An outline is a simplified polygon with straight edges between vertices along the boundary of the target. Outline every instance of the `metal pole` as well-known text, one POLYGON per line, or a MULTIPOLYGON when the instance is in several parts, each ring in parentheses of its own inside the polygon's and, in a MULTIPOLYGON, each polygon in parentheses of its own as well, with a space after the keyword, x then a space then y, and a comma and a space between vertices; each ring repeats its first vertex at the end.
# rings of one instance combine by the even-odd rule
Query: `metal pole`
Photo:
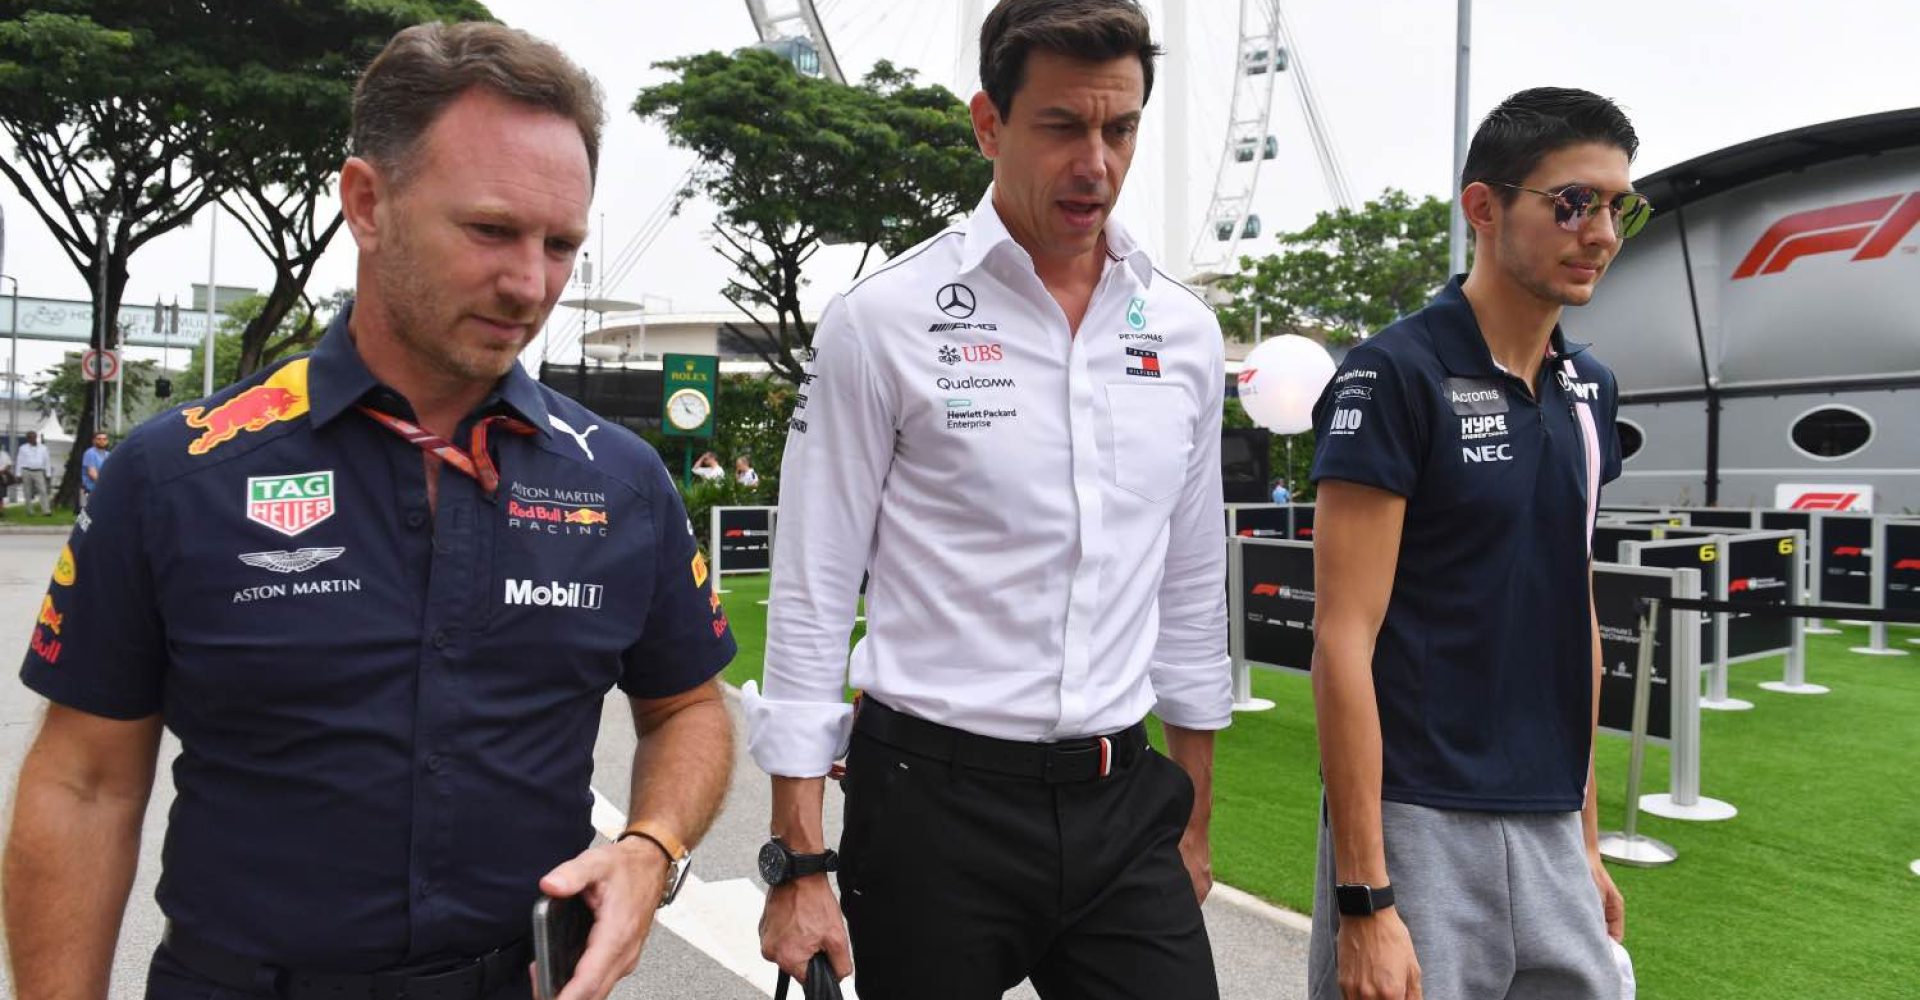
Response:
POLYGON ((1471 41, 1471 0, 1457 0, 1457 58, 1456 71, 1453 173, 1448 187, 1455 192, 1449 226, 1449 275, 1457 275, 1466 271, 1467 229, 1459 196, 1460 185, 1459 180, 1464 170, 1469 140, 1469 113, 1468 109, 1471 41))
POLYGON ((216 265, 218 201, 210 209, 209 246, 209 263, 207 285, 206 320, 207 326, 204 339, 203 356, 203 397, 211 397, 214 392, 214 379, 216 348, 216 336, 215 317, 217 293, 216 265))
POLYGON ((9 455, 17 450, 18 382, 17 374, 18 340, 17 336, 19 287, 17 278, 6 276, 13 284, 11 303, 10 340, 10 359, 8 369, 9 413, 8 434, 6 446, 9 455))
MULTIPOLYGON (((1167 182, 1163 192, 1165 236, 1162 241, 1162 250, 1168 270, 1174 275, 1187 278, 1191 269, 1189 262, 1194 238, 1189 222, 1189 143, 1185 128, 1190 60, 1186 0, 1167 0, 1163 8, 1168 54, 1162 64, 1165 82, 1162 100, 1165 114, 1160 117, 1159 127, 1163 129, 1164 155, 1167 182)), ((974 63, 960 79, 970 79, 978 74, 979 0, 969 0, 965 7, 974 17, 964 29, 968 31, 968 40, 963 50, 973 54, 974 63)))
MULTIPOLYGON (((1762 689, 1781 693, 1815 695, 1829 693, 1827 686, 1806 683, 1806 635, 1809 631, 1805 619, 1795 617, 1790 619, 1791 639, 1782 682, 1761 682, 1762 689)), ((1794 529, 1791 536, 1796 546, 1790 604, 1807 603, 1809 571, 1806 557, 1809 550, 1804 532, 1794 529)))
POLYGON ((1623 833, 1603 835, 1600 839, 1600 852, 1609 860, 1638 867, 1655 867, 1670 863, 1677 858, 1677 850, 1655 839, 1640 836, 1637 831, 1640 793, 1650 696, 1651 677, 1661 604, 1657 598, 1647 601, 1643 607, 1639 624, 1639 641, 1631 722, 1631 745, 1623 833))
MULTIPOLYGON (((1699 795, 1699 772, 1701 737, 1700 678, 1701 662, 1700 633, 1702 621, 1699 612, 1685 611, 1676 614, 1672 632, 1672 679, 1669 692, 1675 703, 1670 756, 1670 792, 1645 796, 1638 804, 1643 811, 1663 818, 1700 821, 1725 820, 1737 815, 1738 810, 1729 803, 1699 795)), ((1699 570, 1677 569, 1672 593, 1674 597, 1697 600, 1703 595, 1699 570)))
MULTIPOLYGON (((106 334, 107 324, 110 320, 107 307, 108 256, 107 247, 108 218, 104 204, 98 218, 96 251, 98 255, 98 303, 95 327, 95 351, 104 351, 107 339, 106 334)), ((90 387, 93 403, 91 427, 79 427, 84 439, 90 439, 92 432, 103 425, 104 387, 102 380, 95 379, 90 387)))

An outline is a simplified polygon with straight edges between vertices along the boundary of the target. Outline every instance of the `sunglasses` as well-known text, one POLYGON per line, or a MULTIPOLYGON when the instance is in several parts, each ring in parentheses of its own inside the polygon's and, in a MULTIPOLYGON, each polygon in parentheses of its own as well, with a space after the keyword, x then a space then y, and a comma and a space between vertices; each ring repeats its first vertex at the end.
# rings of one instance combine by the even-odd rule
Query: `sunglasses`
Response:
POLYGON ((1501 186, 1546 197, 1554 203, 1554 220, 1561 229, 1577 233, 1587 219, 1598 213, 1603 205, 1609 210, 1617 237, 1624 240, 1637 234, 1645 225, 1654 209, 1644 195, 1631 192, 1614 194, 1610 198, 1601 190, 1586 184, 1570 184, 1553 191, 1545 191, 1503 182, 1490 182, 1501 186))

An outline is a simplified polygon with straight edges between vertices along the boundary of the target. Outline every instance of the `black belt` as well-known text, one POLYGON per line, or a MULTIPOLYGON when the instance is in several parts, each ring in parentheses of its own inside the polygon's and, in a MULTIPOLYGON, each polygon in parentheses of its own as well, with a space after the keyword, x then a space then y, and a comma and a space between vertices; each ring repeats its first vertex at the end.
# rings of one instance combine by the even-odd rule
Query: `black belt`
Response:
POLYGON ((526 975, 531 950, 524 939, 470 960, 444 963, 430 971, 404 969, 370 973, 315 973, 285 969, 239 955, 190 934, 169 921, 162 945, 188 969, 222 986, 247 993, 270 993, 289 1000, 481 1000, 526 975))
POLYGON ((1144 721, 1112 734, 1053 743, 1029 743, 987 737, 926 721, 895 711, 869 696, 863 698, 856 716, 855 731, 884 744, 917 755, 990 772, 1058 784, 1091 781, 1110 776, 1132 766, 1148 748, 1144 721))

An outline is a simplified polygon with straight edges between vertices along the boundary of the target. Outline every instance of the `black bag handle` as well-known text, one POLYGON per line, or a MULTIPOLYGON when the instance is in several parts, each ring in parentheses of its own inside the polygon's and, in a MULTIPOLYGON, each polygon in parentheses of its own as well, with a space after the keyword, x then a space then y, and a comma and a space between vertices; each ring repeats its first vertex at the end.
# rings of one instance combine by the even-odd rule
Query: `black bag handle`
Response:
MULTIPOLYGON (((815 955, 809 962, 806 978, 802 986, 803 1000, 843 1000, 828 956, 823 952, 815 955)), ((787 1000, 790 977, 783 969, 778 975, 774 1000, 787 1000)))

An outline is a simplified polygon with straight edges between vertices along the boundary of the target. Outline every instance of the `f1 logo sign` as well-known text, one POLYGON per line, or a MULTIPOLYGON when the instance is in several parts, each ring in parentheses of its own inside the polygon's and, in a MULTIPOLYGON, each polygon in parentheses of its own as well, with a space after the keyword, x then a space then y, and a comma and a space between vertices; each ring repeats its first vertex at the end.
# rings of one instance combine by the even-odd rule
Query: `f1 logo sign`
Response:
POLYGON ((1801 510, 1820 510, 1843 511, 1850 510, 1861 495, 1856 492, 1811 492, 1803 494, 1794 501, 1790 509, 1801 510))
POLYGON ((1277 597, 1281 594, 1279 585, 1271 583, 1260 583, 1255 585, 1251 592, 1251 596, 1262 596, 1277 597))
POLYGON ((1893 195, 1792 214, 1777 221, 1759 238, 1732 275, 1732 280, 1779 273, 1801 257, 1859 249, 1852 259, 1858 261, 1885 257, 1920 221, 1920 191, 1905 196, 1893 195))

